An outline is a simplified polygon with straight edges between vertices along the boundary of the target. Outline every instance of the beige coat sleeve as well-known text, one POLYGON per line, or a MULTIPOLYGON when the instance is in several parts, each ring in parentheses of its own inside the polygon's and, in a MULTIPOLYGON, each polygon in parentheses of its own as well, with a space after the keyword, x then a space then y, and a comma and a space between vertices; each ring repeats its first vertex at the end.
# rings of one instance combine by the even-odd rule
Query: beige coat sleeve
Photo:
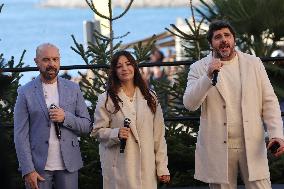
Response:
POLYGON ((95 112, 95 118, 93 128, 91 133, 91 137, 96 137, 100 143, 104 145, 106 147, 110 147, 114 145, 119 144, 120 141, 118 137, 119 128, 111 128, 111 113, 107 111, 106 106, 105 108, 106 94, 105 92, 98 97, 98 100, 95 112))
POLYGON ((167 166, 168 166, 167 146, 165 138, 165 128, 163 114, 160 104, 158 104, 156 112, 154 118, 154 142, 155 158, 157 170, 157 175, 159 176, 166 175, 170 175, 169 171, 167 166))
POLYGON ((183 98, 183 103, 186 109, 193 111, 197 110, 203 102, 207 95, 209 89, 212 87, 211 82, 207 75, 205 71, 202 71, 202 60, 195 63, 190 66, 190 70, 188 74, 188 80, 186 89, 183 98))
POLYGON ((270 140, 272 138, 282 138, 283 140, 283 122, 281 118, 281 113, 279 103, 277 97, 274 92, 274 91, 264 67, 263 63, 262 63, 259 58, 259 70, 261 78, 262 94, 262 112, 263 120, 267 128, 270 140))

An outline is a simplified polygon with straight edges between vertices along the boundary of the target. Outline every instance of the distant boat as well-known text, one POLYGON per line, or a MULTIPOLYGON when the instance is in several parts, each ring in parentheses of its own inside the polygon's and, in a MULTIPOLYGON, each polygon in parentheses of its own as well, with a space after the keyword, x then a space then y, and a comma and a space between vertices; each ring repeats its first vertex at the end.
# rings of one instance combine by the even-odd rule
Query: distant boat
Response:
MULTIPOLYGON (((133 3, 132 7, 138 8, 153 7, 180 7, 189 6, 189 0, 135 0, 133 3)), ((84 8, 88 6, 85 0, 42 0, 41 4, 42 6, 53 7, 79 7, 84 8)), ((116 7, 126 7, 129 2, 129 0, 113 0, 113 5, 116 7)), ((197 4, 201 2, 198 0, 193 0, 193 4, 197 4)), ((204 0, 207 1, 207 2, 212 0, 204 0)))

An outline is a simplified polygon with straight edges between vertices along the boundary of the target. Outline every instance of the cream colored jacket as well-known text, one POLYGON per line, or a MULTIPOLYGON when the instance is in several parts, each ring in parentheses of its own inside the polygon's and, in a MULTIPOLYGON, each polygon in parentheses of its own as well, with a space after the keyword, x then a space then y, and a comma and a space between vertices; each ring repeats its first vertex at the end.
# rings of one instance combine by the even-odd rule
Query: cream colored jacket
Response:
MULTIPOLYGON (((219 72, 218 81, 216 87, 211 86, 211 82, 207 76, 207 72, 208 64, 211 62, 212 56, 211 54, 193 64, 192 63, 188 76, 188 81, 183 100, 185 106, 188 110, 193 111, 197 109, 201 106, 200 126, 197 140, 195 156, 195 178, 208 183, 228 183, 228 145, 227 147, 228 133, 227 131, 230 121, 236 115, 228 115, 226 109, 226 98, 235 91, 230 91, 223 84, 222 70, 219 72)), ((278 101, 271 85, 264 67, 260 59, 254 56, 237 51, 237 55, 239 59, 241 77, 242 91, 242 97, 241 102, 243 122, 244 135, 249 175, 249 180, 252 181, 270 177, 269 173, 266 148, 264 137, 265 133, 263 125, 265 124, 270 138, 278 137, 283 138, 283 125, 278 101)))
MULTIPOLYGON (((138 88, 136 88, 136 110, 137 114, 136 125, 132 125, 135 118, 126 103, 119 103, 121 110, 114 114, 108 112, 105 107, 106 93, 100 95, 96 106, 94 127, 91 135, 97 138, 100 142, 99 149, 102 171, 104 189, 153 189, 157 188, 157 176, 165 175, 169 175, 169 171, 167 167, 168 163, 167 150, 166 142, 164 137, 165 131, 163 116, 160 105, 157 106, 157 110, 155 114, 153 114, 147 104, 147 102, 138 88), (133 121, 130 125, 131 130, 131 134, 127 141, 125 151, 124 153, 120 153, 120 142, 118 138, 118 132, 120 127, 123 127, 123 122, 126 117, 133 121)), ((109 97, 107 104, 108 109, 112 112, 114 111, 114 106, 112 101, 109 97)), ((127 101, 121 91, 118 95, 122 101, 127 101)))

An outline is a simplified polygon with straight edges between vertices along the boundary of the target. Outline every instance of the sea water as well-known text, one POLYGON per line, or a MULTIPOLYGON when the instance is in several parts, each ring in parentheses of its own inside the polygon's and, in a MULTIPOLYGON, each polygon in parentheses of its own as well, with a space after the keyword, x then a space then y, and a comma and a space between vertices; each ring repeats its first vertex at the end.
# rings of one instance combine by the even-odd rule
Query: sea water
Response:
MULTIPOLYGON (((27 50, 24 59, 25 66, 35 66, 34 60, 36 47, 40 44, 46 42, 54 43, 60 48, 61 58, 61 65, 83 65, 84 63, 80 57, 69 47, 74 46, 71 36, 73 34, 78 42, 83 43, 83 20, 94 20, 93 12, 88 8, 45 8, 39 6, 39 0, 0 0, 0 4, 5 4, 0 15, 0 53, 4 54, 5 59, 9 59, 11 56, 15 56, 16 61, 18 61, 23 50, 27 50)), ((130 34, 121 40, 125 43, 136 41, 165 31, 164 28, 176 23, 176 18, 188 18, 190 15, 190 7, 183 7, 181 8, 150 8, 130 9, 124 17, 114 22, 114 31, 116 36, 120 36, 130 31, 130 34)), ((31 80, 31 78, 37 76, 39 72, 24 72, 20 84, 24 84, 31 80)), ((120 8, 114 8, 114 15, 119 14, 124 10, 120 8)), ((73 76, 77 75, 78 70, 68 71, 73 76)))

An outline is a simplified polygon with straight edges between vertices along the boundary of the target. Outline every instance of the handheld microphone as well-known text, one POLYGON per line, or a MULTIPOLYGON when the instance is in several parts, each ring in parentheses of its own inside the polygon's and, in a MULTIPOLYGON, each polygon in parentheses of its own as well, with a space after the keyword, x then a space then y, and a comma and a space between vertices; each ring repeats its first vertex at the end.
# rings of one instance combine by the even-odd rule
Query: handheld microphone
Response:
MULTIPOLYGON (((126 144, 126 139, 121 139, 120 142, 120 153, 124 153, 125 148, 126 144)), ((132 121, 128 118, 125 118, 124 121, 124 127, 129 128, 129 126, 131 122, 132 121)))
MULTIPOLYGON (((56 134, 58 139, 61 139, 61 132, 60 127, 62 123, 56 122, 54 122, 55 130, 56 134)), ((50 109, 58 109, 58 108, 55 104, 51 104, 50 107, 50 109)))
MULTIPOLYGON (((213 76, 211 82, 214 87, 217 83, 218 74, 219 70, 214 70, 213 72, 213 76)), ((212 56, 215 58, 220 59, 221 55, 217 52, 214 52, 214 50, 212 50, 212 56)))
POLYGON ((214 87, 217 83, 218 73, 219 71, 218 70, 214 70, 213 72, 213 76, 211 82, 214 87))

